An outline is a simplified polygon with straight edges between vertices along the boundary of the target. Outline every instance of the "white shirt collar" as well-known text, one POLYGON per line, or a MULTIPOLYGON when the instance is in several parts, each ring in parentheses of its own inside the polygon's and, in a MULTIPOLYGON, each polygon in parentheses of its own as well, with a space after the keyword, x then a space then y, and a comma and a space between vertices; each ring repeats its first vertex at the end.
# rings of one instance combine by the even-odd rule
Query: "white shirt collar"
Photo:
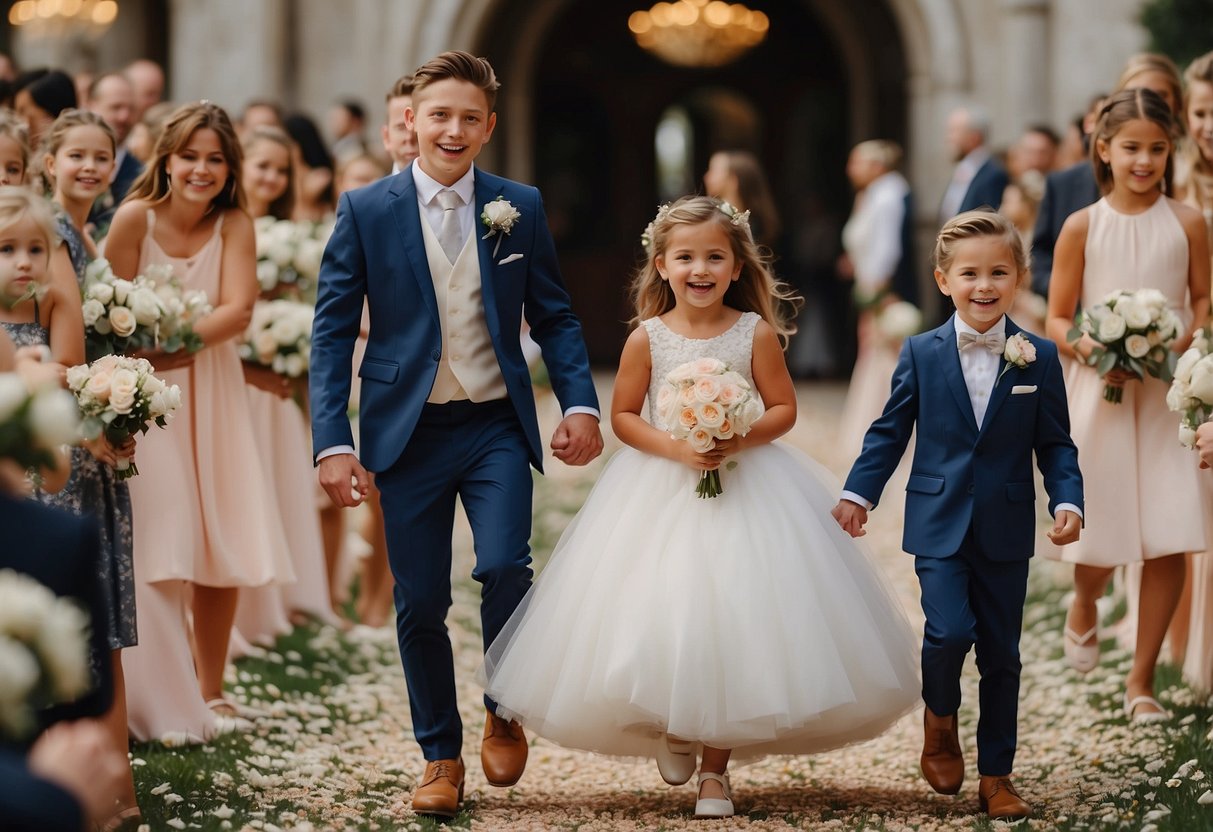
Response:
MULTIPOLYGON (((957 313, 953 316, 956 333, 967 332, 974 335, 978 335, 982 334, 964 322, 957 313)), ((1007 317, 1005 314, 986 331, 987 334, 992 333, 1005 334, 1007 317)))
POLYGON ((958 171, 963 170, 968 176, 971 179, 981 167, 990 157, 989 149, 983 144, 973 150, 960 161, 957 166, 958 171))
POLYGON ((470 205, 474 198, 474 177, 475 169, 474 165, 458 180, 451 186, 444 185, 431 177, 423 171, 415 160, 410 167, 420 203, 428 205, 434 200, 439 191, 449 189, 457 193, 465 206, 470 205))

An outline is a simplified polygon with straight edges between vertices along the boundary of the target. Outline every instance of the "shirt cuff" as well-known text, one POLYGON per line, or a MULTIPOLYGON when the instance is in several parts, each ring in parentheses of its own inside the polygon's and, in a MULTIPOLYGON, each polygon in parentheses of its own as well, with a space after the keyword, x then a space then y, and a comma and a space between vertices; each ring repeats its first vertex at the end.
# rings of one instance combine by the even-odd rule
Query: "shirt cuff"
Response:
POLYGON ((874 506, 874 504, 862 496, 854 492, 844 490, 841 495, 841 499, 853 502, 861 506, 867 510, 871 510, 874 506))
POLYGON ((1064 510, 1070 511, 1076 514, 1081 520, 1085 519, 1082 509, 1074 504, 1066 503, 1060 503, 1055 507, 1054 516, 1064 510))
POLYGON ((579 413, 583 413, 591 415, 601 423, 601 414, 599 410, 588 406, 572 406, 563 412, 563 416, 566 418, 571 415, 579 413))
POLYGON ((349 445, 340 445, 327 448, 319 452, 316 456, 317 463, 327 457, 343 454, 355 454, 355 450, 353 446, 349 445))

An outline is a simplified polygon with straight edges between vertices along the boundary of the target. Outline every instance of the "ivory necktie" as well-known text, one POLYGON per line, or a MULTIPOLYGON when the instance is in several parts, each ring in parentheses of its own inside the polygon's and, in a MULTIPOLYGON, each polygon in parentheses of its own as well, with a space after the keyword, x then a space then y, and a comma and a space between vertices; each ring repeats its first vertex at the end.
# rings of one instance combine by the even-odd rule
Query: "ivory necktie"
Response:
POLYGON ((960 331, 957 335, 958 348, 962 351, 973 346, 980 346, 996 354, 1000 354, 1004 351, 1006 337, 1004 333, 992 333, 975 334, 970 332, 960 331))
POLYGON ((438 192, 437 199, 443 210, 442 220, 438 234, 438 240, 452 265, 456 261, 463 246, 463 241, 457 209, 462 206, 462 201, 457 193, 447 188, 438 192))

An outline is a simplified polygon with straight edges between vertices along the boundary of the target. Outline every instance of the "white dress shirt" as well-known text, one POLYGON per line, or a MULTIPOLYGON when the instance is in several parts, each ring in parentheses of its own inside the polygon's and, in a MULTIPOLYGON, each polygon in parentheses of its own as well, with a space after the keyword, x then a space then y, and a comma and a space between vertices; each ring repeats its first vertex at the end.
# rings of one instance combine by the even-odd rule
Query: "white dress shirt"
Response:
POLYGON ((983 145, 972 151, 959 162, 954 170, 953 176, 945 192, 940 209, 940 221, 942 225, 957 214, 972 181, 981 167, 990 157, 989 150, 983 145))
POLYGON ((889 282, 902 257, 902 228, 905 212, 905 198, 909 191, 909 186, 903 175, 891 170, 871 182, 860 194, 841 235, 844 247, 853 264, 855 284, 867 294, 873 294, 889 282))

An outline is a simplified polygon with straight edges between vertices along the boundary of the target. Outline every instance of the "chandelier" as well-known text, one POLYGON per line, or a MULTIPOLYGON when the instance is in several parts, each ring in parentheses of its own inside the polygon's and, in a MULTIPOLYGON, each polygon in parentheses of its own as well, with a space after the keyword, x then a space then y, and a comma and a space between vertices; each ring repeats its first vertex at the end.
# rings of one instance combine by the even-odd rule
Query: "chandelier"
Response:
POLYGON ((11 25, 35 37, 62 37, 74 34, 84 34, 99 35, 115 21, 119 10, 117 0, 19 0, 9 9, 8 20, 11 25))
POLYGON ((701 67, 720 66, 734 61, 765 38, 769 27, 769 18, 763 12, 751 10, 743 5, 714 0, 676 0, 673 2, 658 2, 647 11, 636 11, 628 18, 628 26, 638 45, 667 62, 678 66, 701 67))

